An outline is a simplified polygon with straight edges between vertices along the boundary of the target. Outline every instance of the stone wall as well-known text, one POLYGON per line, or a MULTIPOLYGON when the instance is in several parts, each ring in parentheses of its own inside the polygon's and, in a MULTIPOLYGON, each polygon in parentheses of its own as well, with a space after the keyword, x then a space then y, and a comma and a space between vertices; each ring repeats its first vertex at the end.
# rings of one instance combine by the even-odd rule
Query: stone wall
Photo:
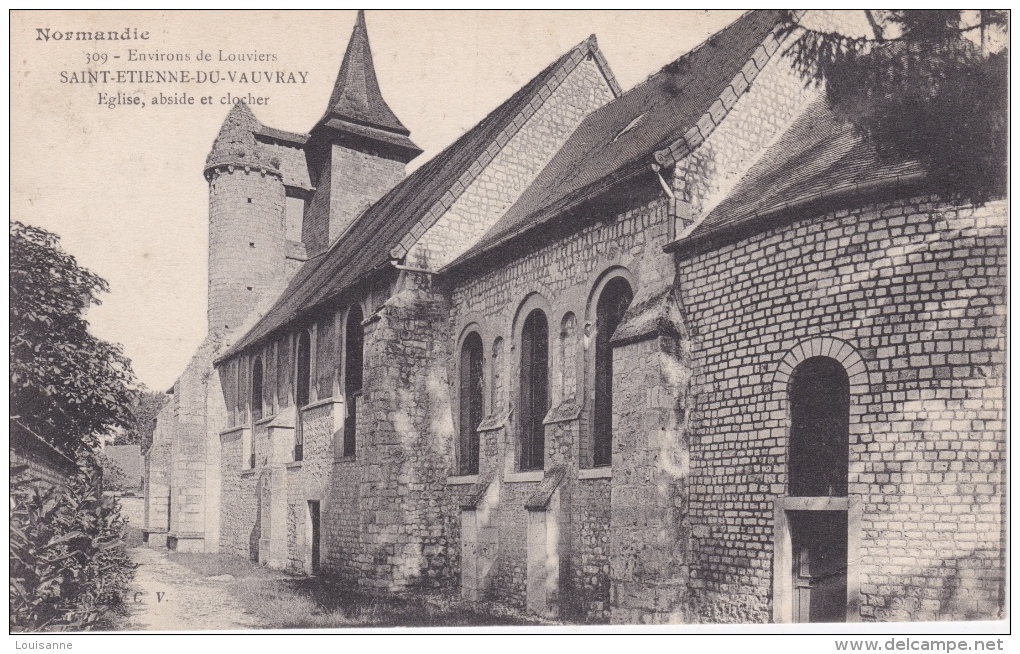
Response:
POLYGON ((792 60, 782 55, 786 47, 770 36, 765 42, 769 45, 757 48, 742 70, 698 125, 697 134, 706 136, 674 169, 673 186, 677 196, 693 205, 694 216, 705 216, 719 203, 766 150, 821 91, 817 88, 805 85, 803 80, 790 64, 792 60))
POLYGON ((420 239, 408 255, 409 264, 438 270, 464 252, 501 218, 561 147, 585 117, 615 97, 608 81, 592 57, 580 59, 579 63, 558 84, 538 106, 509 140, 495 144, 490 149, 490 161, 479 169, 477 175, 450 204, 449 209, 420 239))
POLYGON ((239 328, 250 314, 253 307, 278 296, 286 279, 285 262, 285 188, 279 176, 252 169, 236 168, 232 170, 224 167, 210 171, 209 260, 209 280, 208 323, 209 333, 225 332, 239 328))
POLYGON ((781 227, 679 262, 681 298, 693 338, 697 399, 691 417, 692 618, 707 622, 766 622, 772 618, 774 502, 786 493, 788 421, 785 388, 773 388, 782 360, 801 343, 824 337, 845 343, 862 358, 867 384, 851 398, 849 493, 863 504, 859 538, 861 618, 867 620, 930 620, 989 619, 998 616, 1003 575, 1001 531, 1005 445, 1004 416, 1006 205, 998 201, 979 209, 951 206, 928 197, 841 210, 781 227))
POLYGON ((450 583, 457 577, 451 553, 457 540, 455 514, 448 503, 455 500, 444 496, 445 480, 453 467, 452 426, 448 383, 445 365, 449 354, 448 309, 441 295, 434 293, 427 275, 405 274, 399 289, 384 305, 377 319, 366 327, 365 355, 364 408, 359 410, 358 459, 363 481, 360 496, 362 517, 361 536, 365 550, 359 583, 379 587, 436 586, 450 583), (361 416, 365 418, 365 429, 361 429, 361 416))
MULTIPOLYGON (((674 267, 671 257, 661 252, 667 236, 668 208, 666 201, 655 201, 611 219, 588 224, 561 240, 519 250, 525 254, 495 269, 461 280, 452 289, 452 339, 461 339, 467 331, 476 330, 482 336, 486 370, 484 374, 486 425, 481 444, 480 479, 494 474, 499 485, 493 523, 498 532, 498 545, 488 587, 489 598, 518 607, 528 607, 527 582, 528 501, 541 485, 534 475, 515 473, 517 426, 513 412, 519 377, 519 345, 514 345, 526 313, 536 306, 546 312, 550 330, 550 382, 552 407, 546 419, 545 470, 562 464, 567 470, 560 497, 566 507, 561 514, 559 528, 565 535, 561 538, 560 587, 560 617, 591 622, 608 621, 610 614, 610 500, 615 501, 618 480, 616 470, 589 469, 591 456, 582 457, 590 424, 593 366, 595 290, 608 276, 623 275, 631 284, 638 303, 644 287, 666 288, 672 283, 674 267), (498 390, 492 394, 495 372, 491 366, 495 341, 502 340, 498 390), (570 334, 576 348, 561 342, 561 334, 570 334)), ((458 356, 450 356, 448 377, 456 381, 458 356)), ((643 441, 635 447, 651 447, 643 441)), ((634 392, 645 393, 643 385, 634 392)))
POLYGON ((323 251, 366 209, 403 179, 405 175, 405 164, 399 161, 386 158, 334 143, 324 143, 312 148, 310 156, 323 158, 322 162, 311 163, 310 168, 318 168, 314 182, 316 190, 306 208, 302 230, 302 240, 310 257, 323 251))

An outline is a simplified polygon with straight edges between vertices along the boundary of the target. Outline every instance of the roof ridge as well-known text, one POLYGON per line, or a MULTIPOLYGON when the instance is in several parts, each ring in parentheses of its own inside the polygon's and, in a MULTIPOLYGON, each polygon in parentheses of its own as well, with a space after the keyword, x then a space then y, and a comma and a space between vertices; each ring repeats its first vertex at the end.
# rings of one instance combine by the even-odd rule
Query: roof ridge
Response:
MULTIPOLYGON (((619 86, 608 67, 608 63, 599 51, 596 36, 592 34, 572 48, 536 76, 532 81, 544 75, 548 78, 541 87, 532 91, 530 100, 504 127, 492 140, 484 152, 468 167, 451 187, 418 221, 390 253, 393 259, 402 259, 417 242, 449 209, 485 168, 520 130, 587 55, 598 53, 602 62, 598 67, 608 73, 607 80, 616 95, 620 94, 619 86)), ((514 97, 510 97, 479 123, 485 120, 514 97)))

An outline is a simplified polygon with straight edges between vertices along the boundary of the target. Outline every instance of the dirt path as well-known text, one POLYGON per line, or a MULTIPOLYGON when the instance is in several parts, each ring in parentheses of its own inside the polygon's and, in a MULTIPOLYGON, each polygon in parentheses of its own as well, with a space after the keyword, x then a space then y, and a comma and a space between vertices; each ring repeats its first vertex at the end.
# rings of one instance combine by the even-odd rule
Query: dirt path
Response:
POLYGON ((214 630, 240 630, 257 629, 265 626, 255 615, 245 612, 240 604, 229 593, 229 581, 212 577, 202 577, 185 567, 169 560, 165 552, 146 548, 133 548, 128 550, 131 557, 139 565, 133 582, 125 600, 129 613, 120 626, 121 630, 171 631, 214 630))

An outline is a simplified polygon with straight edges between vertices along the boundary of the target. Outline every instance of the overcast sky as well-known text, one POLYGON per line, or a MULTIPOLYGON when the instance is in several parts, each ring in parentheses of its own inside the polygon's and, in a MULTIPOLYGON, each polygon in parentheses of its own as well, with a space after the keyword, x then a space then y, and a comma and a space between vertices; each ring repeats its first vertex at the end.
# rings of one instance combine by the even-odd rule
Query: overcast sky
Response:
MULTIPOLYGON (((323 113, 356 17, 353 11, 324 12, 60 12, 14 12, 11 25, 11 217, 58 233, 66 250, 110 283, 111 291, 88 317, 97 336, 123 344, 141 382, 161 391, 172 385, 206 332, 207 186, 202 174, 205 157, 229 108, 218 100, 227 93, 244 94, 253 86, 229 83, 146 86, 62 83, 85 70, 277 70, 307 73, 307 84, 272 84, 255 92, 270 99, 267 105, 252 108, 264 125, 305 133, 323 113), (179 107, 100 107, 98 93, 128 93, 214 96, 214 104, 179 107), (72 40, 39 40, 39 28, 52 31, 105 30, 149 32, 149 39, 96 45, 72 40), (128 62, 130 48, 147 55, 189 54, 191 62, 128 62), (256 64, 215 62, 223 54, 273 54, 276 61, 256 64), (107 63, 86 64, 86 54, 107 54, 107 63), (214 62, 199 64, 193 60, 200 50, 213 54, 214 62)), ((560 55, 594 32, 621 86, 627 90, 740 16, 740 12, 367 12, 367 27, 383 95, 424 152, 408 169, 415 169, 457 138, 560 55)))

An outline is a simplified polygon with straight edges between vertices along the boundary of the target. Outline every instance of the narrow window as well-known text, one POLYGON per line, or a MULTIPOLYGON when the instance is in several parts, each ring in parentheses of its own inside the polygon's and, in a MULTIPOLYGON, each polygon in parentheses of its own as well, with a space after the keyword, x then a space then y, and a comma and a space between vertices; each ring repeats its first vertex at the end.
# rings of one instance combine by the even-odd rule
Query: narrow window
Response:
POLYGON ((601 293, 596 310, 595 378, 594 383, 593 455, 592 460, 594 467, 611 466, 612 460, 613 371, 611 337, 619 325, 633 297, 630 286, 624 278, 617 277, 606 284, 601 293))
POLYGON ((460 357, 459 416, 459 473, 465 475, 479 473, 479 434, 477 428, 483 417, 483 351, 481 339, 477 332, 472 332, 464 341, 460 357))
POLYGON ((847 495, 849 452, 849 378, 843 366, 832 358, 819 356, 807 359, 798 365, 792 374, 789 393, 791 416, 791 428, 789 458, 789 495, 815 497, 847 495))
POLYGON ((252 367, 251 400, 251 404, 252 424, 262 419, 263 415, 263 379, 264 373, 261 357, 256 357, 253 362, 252 367))
POLYGON ((544 466, 544 418, 549 408, 548 377, 548 354, 549 344, 548 324, 545 314, 539 310, 533 310, 526 319, 522 331, 520 390, 521 417, 520 470, 542 470, 544 466))
POLYGON ((308 330, 302 330, 298 339, 296 357, 295 402, 299 414, 295 430, 294 460, 299 461, 303 459, 303 428, 300 418, 300 408, 309 403, 310 397, 310 373, 311 363, 310 356, 311 344, 308 330))
POLYGON ((228 427, 233 427, 237 425, 237 418, 235 414, 237 388, 236 387, 236 359, 227 363, 226 366, 220 369, 221 378, 224 390, 224 400, 227 411, 228 427))
POLYGON ((285 336, 278 344, 277 383, 277 387, 278 407, 282 409, 290 405, 291 381, 293 372, 291 355, 292 353, 292 342, 289 336, 285 336))
POLYGON ((345 377, 344 381, 345 403, 347 414, 344 425, 344 436, 342 457, 353 457, 356 453, 356 446, 358 411, 361 400, 363 384, 364 337, 363 314, 359 306, 353 306, 349 312, 345 332, 345 377))
POLYGON ((503 376, 502 372, 503 358, 502 352, 503 348, 503 339, 498 337, 493 341, 492 352, 491 397, 490 412, 495 415, 502 408, 503 394, 503 376))
POLYGON ((331 398, 333 394, 333 376, 335 371, 334 356, 334 324, 335 320, 332 316, 318 324, 316 353, 317 399, 331 398))
POLYGON ((560 349, 559 354, 561 363, 560 384, 560 392, 561 402, 575 402, 577 393, 576 354, 576 316, 572 313, 567 313, 561 322, 560 337, 560 349))

